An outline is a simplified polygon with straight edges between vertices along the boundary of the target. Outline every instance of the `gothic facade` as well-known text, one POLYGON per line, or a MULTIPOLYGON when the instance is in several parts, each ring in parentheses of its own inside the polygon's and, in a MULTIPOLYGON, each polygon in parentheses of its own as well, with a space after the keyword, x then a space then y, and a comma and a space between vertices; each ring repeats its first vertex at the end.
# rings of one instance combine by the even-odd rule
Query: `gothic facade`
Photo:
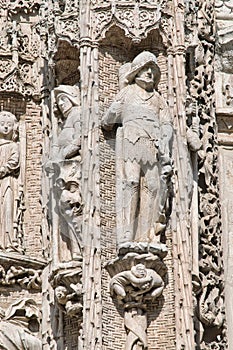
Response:
POLYGON ((233 131, 233 3, 225 0, 0 0, 0 300, 0 349, 7 350, 183 350, 233 350, 233 252, 233 131))

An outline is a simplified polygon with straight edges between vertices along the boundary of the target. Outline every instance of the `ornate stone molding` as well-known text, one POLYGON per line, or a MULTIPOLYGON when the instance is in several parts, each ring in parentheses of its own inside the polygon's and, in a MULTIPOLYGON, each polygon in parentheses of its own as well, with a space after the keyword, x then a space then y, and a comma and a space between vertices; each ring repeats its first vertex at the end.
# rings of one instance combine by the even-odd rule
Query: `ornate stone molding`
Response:
POLYGON ((25 255, 14 253, 6 253, 0 252, 0 285, 6 287, 14 287, 18 286, 24 289, 32 290, 36 290, 41 291, 41 282, 42 284, 41 278, 42 270, 46 263, 46 261, 33 259, 25 255))
MULTIPOLYGON (((168 14, 169 1, 152 1, 140 1, 140 3, 136 1, 132 2, 124 1, 109 1, 105 2, 99 1, 92 1, 93 20, 94 35, 95 39, 103 38, 106 32, 111 26, 116 25, 123 29, 127 37, 131 37, 134 42, 139 42, 148 35, 150 31, 160 27, 162 12, 168 14)), ((164 21, 164 17, 162 26, 165 32, 167 26, 164 21)))

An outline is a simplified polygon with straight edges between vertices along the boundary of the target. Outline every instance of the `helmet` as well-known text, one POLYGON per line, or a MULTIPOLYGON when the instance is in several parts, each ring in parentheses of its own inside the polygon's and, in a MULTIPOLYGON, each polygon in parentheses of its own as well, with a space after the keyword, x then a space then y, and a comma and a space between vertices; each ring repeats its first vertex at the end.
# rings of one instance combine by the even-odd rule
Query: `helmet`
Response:
POLYGON ((80 105, 80 92, 78 86, 62 85, 60 85, 54 89, 55 100, 56 99, 57 101, 58 96, 62 94, 65 94, 70 100, 73 104, 75 106, 80 105))
POLYGON ((155 86, 157 86, 160 79, 160 74, 161 76, 160 70, 158 66, 156 56, 152 53, 148 51, 143 51, 135 57, 131 64, 131 68, 128 73, 125 74, 125 79, 127 79, 128 83, 132 83, 134 79, 140 70, 147 65, 149 65, 153 68, 155 77, 155 86))

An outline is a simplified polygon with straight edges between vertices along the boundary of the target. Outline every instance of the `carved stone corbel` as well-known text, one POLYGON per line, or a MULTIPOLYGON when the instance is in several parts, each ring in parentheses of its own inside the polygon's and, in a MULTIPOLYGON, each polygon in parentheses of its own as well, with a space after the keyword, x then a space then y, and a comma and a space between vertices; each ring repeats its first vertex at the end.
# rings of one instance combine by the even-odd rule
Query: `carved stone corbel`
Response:
POLYGON ((77 262, 73 262, 59 265, 50 275, 49 280, 54 290, 55 302, 58 308, 65 314, 69 317, 75 317, 81 320, 82 316, 82 282, 81 284, 82 270, 81 263, 77 262))
POLYGON ((166 273, 166 267, 162 260, 167 255, 167 249, 165 245, 160 243, 155 244, 128 242, 121 246, 118 252, 118 257, 115 259, 106 263, 105 267, 111 276, 110 285, 110 289, 111 295, 118 305, 124 306, 124 323, 127 335, 125 345, 125 350, 147 349, 147 306, 161 296, 164 288, 164 277, 166 273))

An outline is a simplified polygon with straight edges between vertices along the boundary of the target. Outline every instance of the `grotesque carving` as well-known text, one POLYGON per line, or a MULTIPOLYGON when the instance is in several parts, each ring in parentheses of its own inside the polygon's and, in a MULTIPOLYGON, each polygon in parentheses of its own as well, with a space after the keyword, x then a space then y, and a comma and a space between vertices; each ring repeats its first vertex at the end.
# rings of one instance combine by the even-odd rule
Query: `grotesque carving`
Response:
POLYGON ((42 344, 38 337, 40 312, 34 300, 30 299, 22 299, 12 304, 5 312, 1 308, 0 337, 0 348, 3 350, 12 350, 25 349, 42 350, 42 344))
POLYGON ((110 285, 110 289, 113 296, 114 292, 119 300, 125 299, 129 301, 130 299, 137 300, 141 300, 142 296, 146 297, 146 295, 151 299, 157 298, 162 292, 164 287, 164 283, 162 279, 155 271, 151 269, 147 269, 143 264, 138 264, 132 267, 130 271, 124 271, 114 276, 111 280, 110 285))
POLYGON ((56 300, 60 309, 70 317, 80 317, 82 310, 81 296, 82 294, 82 285, 80 284, 75 284, 71 283, 70 286, 70 291, 64 286, 59 286, 55 288, 55 294, 56 300))
POLYGON ((18 248, 18 244, 16 236, 16 231, 17 227, 15 227, 16 223, 17 195, 17 177, 19 169, 19 146, 17 142, 17 131, 18 123, 16 118, 11 112, 2 111, 0 114, 0 198, 1 202, 0 207, 0 249, 5 250, 15 250, 18 248))
POLYGON ((61 311, 70 317, 78 317, 81 321, 82 311, 82 287, 81 280, 82 270, 79 262, 72 262, 70 266, 65 264, 59 266, 56 270, 54 270, 50 277, 50 282, 54 289, 54 292, 56 304, 61 311))
POLYGON ((161 277, 153 269, 146 269, 144 264, 140 263, 132 267, 131 270, 120 272, 113 277, 110 282, 110 288, 112 295, 116 294, 118 299, 122 302, 124 301, 125 311, 124 317, 127 336, 125 347, 126 350, 141 349, 147 349, 147 339, 146 335, 147 323, 146 313, 142 304, 147 300, 152 301, 161 295, 164 287, 164 283, 161 277))
POLYGON ((112 277, 110 281, 110 289, 112 297, 124 308, 124 322, 127 334, 125 346, 125 350, 147 349, 147 304, 153 303, 162 294, 164 287, 163 277, 167 271, 162 261, 167 252, 166 246, 160 243, 152 244, 142 242, 140 243, 127 243, 119 249, 119 254, 117 258, 107 263, 105 267, 112 277))
POLYGON ((118 244, 133 240, 142 241, 149 239, 153 241, 158 233, 166 227, 166 215, 165 210, 169 176, 172 170, 170 153, 172 136, 171 118, 165 101, 156 89, 160 78, 160 72, 155 56, 151 53, 146 51, 139 54, 130 65, 123 66, 120 72, 121 80, 125 86, 119 93, 102 120, 102 125, 105 130, 113 129, 114 124, 123 124, 118 130, 116 137, 117 144, 116 151, 117 162, 121 165, 117 191, 119 195, 117 211, 117 224, 118 244))

